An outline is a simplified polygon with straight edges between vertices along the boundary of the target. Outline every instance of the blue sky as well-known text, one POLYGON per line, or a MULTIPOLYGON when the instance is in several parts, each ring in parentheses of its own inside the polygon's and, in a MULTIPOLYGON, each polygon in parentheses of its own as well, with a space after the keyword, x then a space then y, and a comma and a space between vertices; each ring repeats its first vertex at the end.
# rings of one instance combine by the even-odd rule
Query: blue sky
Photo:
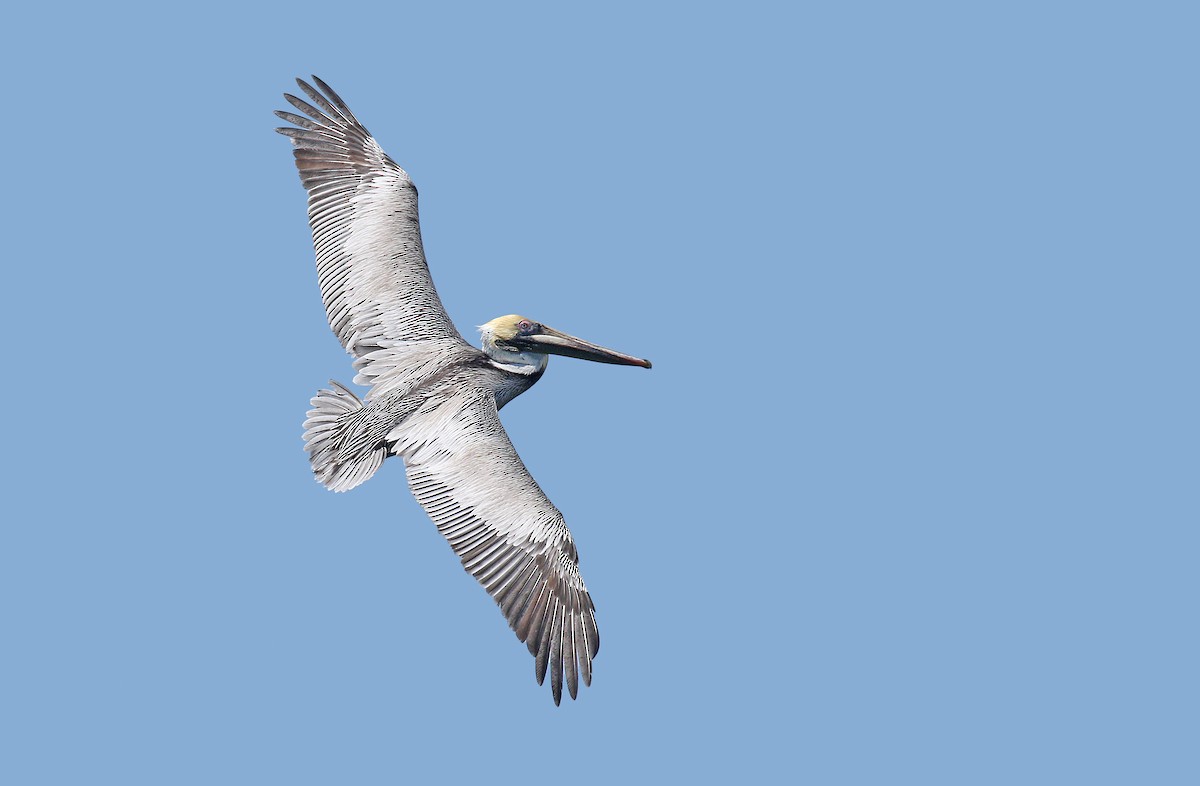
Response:
POLYGON ((0 54, 7 77, 5 228, 10 283, 4 309, 8 511, 0 545, 1 781, 17 784, 292 784, 490 781, 1009 784, 1197 782, 1197 476, 1198 194, 1195 13, 1184 4, 853 4, 785 10, 780 6, 389 5, 367 13, 311 3, 216 5, 182 11, 126 5, 11 11, 0 54), (554 359, 544 381, 503 412, 520 455, 572 526, 604 636, 593 686, 555 709, 527 653, 418 508, 395 464, 349 495, 328 494, 311 479, 299 435, 309 396, 329 378, 350 381, 349 361, 324 323, 299 182, 273 115, 297 74, 327 79, 420 187, 424 243, 443 301, 461 331, 513 311, 655 362, 652 372, 554 359))

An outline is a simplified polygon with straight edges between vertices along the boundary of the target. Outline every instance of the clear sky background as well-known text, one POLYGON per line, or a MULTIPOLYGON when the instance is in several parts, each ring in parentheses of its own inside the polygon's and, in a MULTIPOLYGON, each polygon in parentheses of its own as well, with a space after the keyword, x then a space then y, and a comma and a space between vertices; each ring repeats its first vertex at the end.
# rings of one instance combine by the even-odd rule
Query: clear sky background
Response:
POLYGON ((352 5, 291 3, 10 8, 4 26, 4 262, 5 511, 0 547, 0 781, 9 784, 268 784, 771 782, 826 784, 1200 783, 1197 597, 1200 199, 1197 15, 1186 3, 842 3, 803 7, 739 4, 352 5), (554 359, 545 380, 503 412, 518 451, 574 530, 604 637, 593 686, 556 709, 525 650, 410 496, 397 463, 345 496, 313 482, 299 436, 309 397, 330 378, 350 381, 350 362, 328 330, 318 295, 303 192, 273 115, 295 75, 326 78, 419 186, 426 253, 444 302, 461 331, 512 311, 655 362, 652 372, 554 359))

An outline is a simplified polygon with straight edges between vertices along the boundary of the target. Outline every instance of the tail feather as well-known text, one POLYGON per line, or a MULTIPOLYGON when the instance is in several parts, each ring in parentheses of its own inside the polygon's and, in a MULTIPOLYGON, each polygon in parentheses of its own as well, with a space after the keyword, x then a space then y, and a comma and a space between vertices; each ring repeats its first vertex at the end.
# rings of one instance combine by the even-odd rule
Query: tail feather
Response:
POLYGON ((353 392, 339 383, 331 380, 334 390, 322 389, 311 399, 312 409, 308 411, 303 437, 315 477, 329 489, 338 492, 346 491, 360 484, 372 476, 389 454, 382 437, 385 432, 372 428, 371 412, 353 392))

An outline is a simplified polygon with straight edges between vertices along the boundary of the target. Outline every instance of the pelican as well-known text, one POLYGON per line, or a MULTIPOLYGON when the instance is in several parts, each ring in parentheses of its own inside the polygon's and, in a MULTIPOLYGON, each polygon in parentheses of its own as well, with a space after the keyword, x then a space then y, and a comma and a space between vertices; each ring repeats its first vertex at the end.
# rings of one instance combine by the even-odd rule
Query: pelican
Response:
POLYGON ((560 704, 564 680, 573 700, 581 678, 589 686, 599 639, 593 603, 579 572, 577 550, 563 518, 526 469, 501 424, 499 410, 542 378, 550 354, 649 369, 651 362, 599 346, 518 315, 501 316, 480 326, 481 350, 469 345, 455 329, 437 294, 422 250, 416 187, 328 85, 314 76, 315 88, 299 78, 296 82, 312 104, 285 92, 284 98, 303 115, 279 110, 274 114, 295 126, 276 129, 292 141, 297 169, 306 192, 320 289, 330 327, 354 360, 355 383, 370 387, 363 399, 336 381, 312 398, 303 436, 316 479, 335 492, 347 491, 369 479, 389 456, 400 456, 406 468, 409 488, 470 573, 493 597, 513 630, 535 658, 535 678, 542 685, 549 669, 554 704, 560 704))

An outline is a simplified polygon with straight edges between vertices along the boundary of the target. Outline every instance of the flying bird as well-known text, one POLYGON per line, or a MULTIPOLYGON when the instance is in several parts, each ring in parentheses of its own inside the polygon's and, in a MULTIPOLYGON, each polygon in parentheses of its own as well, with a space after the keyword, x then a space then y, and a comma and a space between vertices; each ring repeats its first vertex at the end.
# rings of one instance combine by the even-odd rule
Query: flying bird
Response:
POLYGON ((294 125, 276 130, 291 139, 297 168, 307 196, 319 284, 330 327, 354 360, 355 383, 370 387, 362 399, 340 382, 318 391, 306 416, 304 438, 315 477, 332 491, 347 491, 368 480, 391 455, 403 459, 411 491, 471 574, 492 596, 516 634, 535 658, 535 676, 541 685, 549 669, 553 701, 560 704, 564 680, 572 699, 577 696, 579 679, 589 686, 600 642, 593 603, 580 574, 576 546, 563 518, 526 469, 501 424, 499 410, 542 378, 550 354, 650 369, 649 361, 601 347, 518 315, 501 316, 481 325, 481 350, 469 345, 453 326, 437 294, 424 255, 418 217, 417 190, 407 174, 385 152, 334 91, 314 75, 315 88, 299 78, 296 82, 312 104, 285 92, 285 98, 300 114, 278 110, 275 115, 294 125))

